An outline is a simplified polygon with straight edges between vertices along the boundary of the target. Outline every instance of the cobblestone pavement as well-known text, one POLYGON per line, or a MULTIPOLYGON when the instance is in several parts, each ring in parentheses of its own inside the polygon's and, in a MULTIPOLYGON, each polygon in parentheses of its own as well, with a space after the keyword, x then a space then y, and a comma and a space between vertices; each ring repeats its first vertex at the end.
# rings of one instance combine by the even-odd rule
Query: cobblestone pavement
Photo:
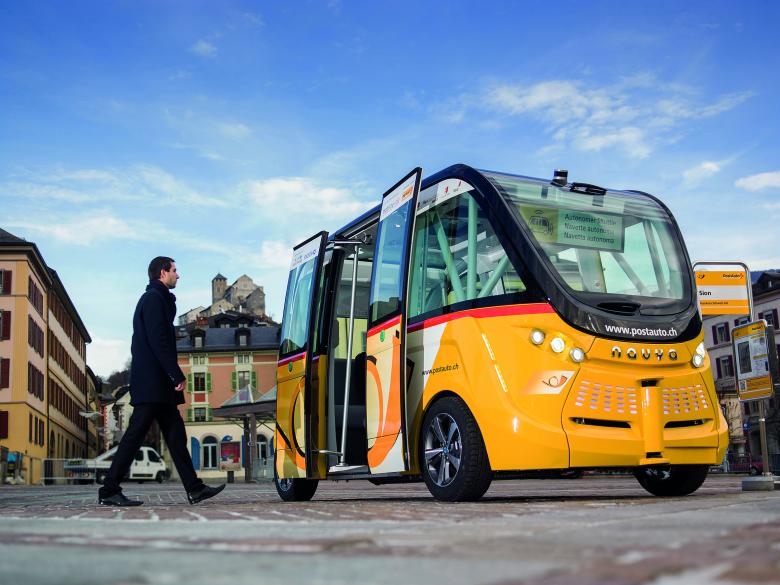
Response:
POLYGON ((0 581, 5 584, 144 584, 343 583, 400 584, 425 583, 513 585, 631 585, 643 583, 666 585, 780 583, 780 492, 741 492, 739 476, 711 476, 695 495, 683 498, 658 499, 646 494, 630 476, 597 476, 574 480, 520 480, 495 482, 484 499, 476 503, 446 504, 433 501, 423 484, 376 486, 363 482, 322 482, 313 502, 282 503, 270 483, 229 485, 216 499, 190 507, 179 484, 124 485, 126 495, 141 497, 146 505, 128 510, 98 506, 95 486, 1 487, 0 492, 0 581))

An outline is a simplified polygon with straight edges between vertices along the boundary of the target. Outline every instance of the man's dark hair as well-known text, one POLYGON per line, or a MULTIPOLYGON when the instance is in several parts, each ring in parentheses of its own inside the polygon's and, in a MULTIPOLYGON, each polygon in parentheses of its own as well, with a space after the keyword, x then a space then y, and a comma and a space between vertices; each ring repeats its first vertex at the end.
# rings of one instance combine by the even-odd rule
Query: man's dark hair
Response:
POLYGON ((173 258, 161 256, 157 256, 151 261, 148 268, 148 274, 150 282, 152 281, 159 280, 161 270, 169 271, 173 262, 176 262, 173 258))

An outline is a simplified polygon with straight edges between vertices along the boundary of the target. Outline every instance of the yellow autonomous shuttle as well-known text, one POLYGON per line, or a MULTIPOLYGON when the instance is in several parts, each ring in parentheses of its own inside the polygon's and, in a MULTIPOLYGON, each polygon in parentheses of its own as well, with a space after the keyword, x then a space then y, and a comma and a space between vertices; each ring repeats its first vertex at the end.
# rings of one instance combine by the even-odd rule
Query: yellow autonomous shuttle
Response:
POLYGON ((484 171, 457 164, 423 180, 418 167, 384 194, 380 205, 332 234, 320 232, 295 248, 286 295, 277 372, 276 487, 283 500, 308 500, 323 479, 367 479, 374 483, 423 480, 435 498, 448 501, 475 500, 484 494, 493 479, 536 470, 573 473, 596 468, 631 468, 640 484, 653 495, 675 496, 693 493, 704 481, 709 465, 720 463, 727 446, 727 426, 717 401, 697 308, 694 277, 680 232, 669 210, 652 195, 568 181, 565 171, 557 171, 552 181, 484 171))

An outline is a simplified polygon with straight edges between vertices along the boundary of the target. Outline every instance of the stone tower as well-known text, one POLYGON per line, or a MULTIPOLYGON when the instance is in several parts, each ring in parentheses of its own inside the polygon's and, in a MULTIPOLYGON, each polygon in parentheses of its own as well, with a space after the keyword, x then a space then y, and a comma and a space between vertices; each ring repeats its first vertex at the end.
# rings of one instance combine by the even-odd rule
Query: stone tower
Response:
POLYGON ((226 289, 227 283, 226 277, 218 273, 212 280, 212 304, 220 300, 224 297, 226 289))

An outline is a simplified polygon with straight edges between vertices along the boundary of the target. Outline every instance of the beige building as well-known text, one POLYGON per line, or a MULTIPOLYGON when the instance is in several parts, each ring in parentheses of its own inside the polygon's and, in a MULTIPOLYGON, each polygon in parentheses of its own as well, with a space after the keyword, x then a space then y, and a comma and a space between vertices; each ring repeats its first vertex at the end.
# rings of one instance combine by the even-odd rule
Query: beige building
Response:
POLYGON ((56 272, 46 265, 36 245, 0 229, 0 446, 17 456, 17 475, 27 483, 38 483, 41 479, 43 458, 84 457, 88 455, 88 422, 80 413, 87 411, 86 343, 91 341, 87 331, 56 272))

